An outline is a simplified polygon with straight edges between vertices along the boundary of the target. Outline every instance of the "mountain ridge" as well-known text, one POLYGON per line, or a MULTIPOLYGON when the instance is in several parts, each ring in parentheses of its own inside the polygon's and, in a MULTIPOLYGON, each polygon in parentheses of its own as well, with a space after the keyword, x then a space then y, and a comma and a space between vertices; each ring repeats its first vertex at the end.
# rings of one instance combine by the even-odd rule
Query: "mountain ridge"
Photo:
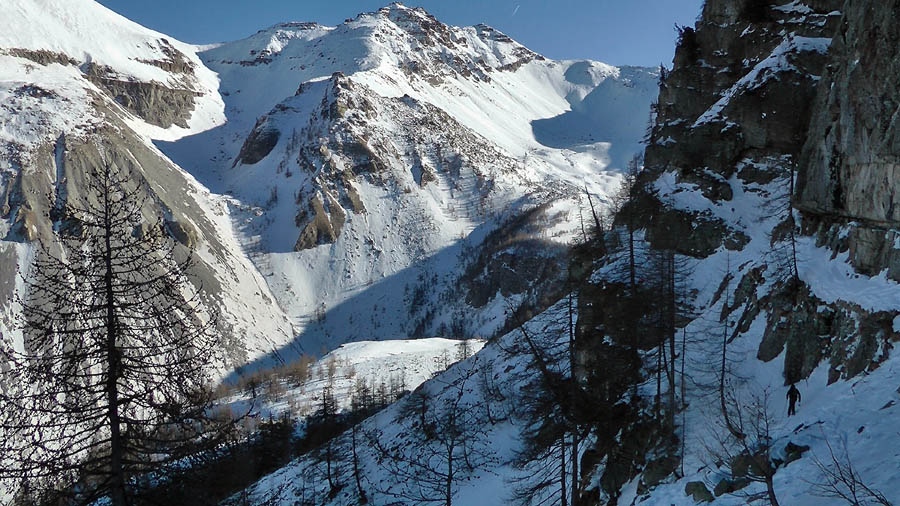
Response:
POLYGON ((219 320, 225 348, 232 366, 273 350, 294 337, 289 322, 273 304, 264 281, 239 251, 224 202, 171 162, 149 141, 149 137, 174 138, 224 122, 223 108, 215 75, 205 67, 190 47, 146 29, 91 1, 61 2, 16 1, 4 4, 4 33, 0 47, 0 93, 3 97, 4 117, 0 134, 4 158, 0 160, 2 176, 3 231, 5 306, 4 336, 14 336, 20 331, 15 322, 15 276, 26 275, 38 241, 54 244, 55 224, 50 211, 71 199, 83 198, 83 177, 93 167, 110 163, 147 182, 150 216, 162 216, 171 235, 185 248, 195 248, 198 262, 191 273, 195 283, 205 285, 204 299, 208 305, 234 307, 219 320), (107 42, 117 37, 124 47, 107 42))

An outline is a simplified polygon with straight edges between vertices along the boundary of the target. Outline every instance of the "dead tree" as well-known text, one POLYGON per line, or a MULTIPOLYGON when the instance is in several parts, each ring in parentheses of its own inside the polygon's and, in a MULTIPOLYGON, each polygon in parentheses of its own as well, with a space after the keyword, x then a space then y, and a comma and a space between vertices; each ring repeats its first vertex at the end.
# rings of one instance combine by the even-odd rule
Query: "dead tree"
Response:
POLYGON ((852 506, 865 506, 869 505, 888 506, 894 506, 882 492, 868 485, 861 476, 850 458, 846 440, 842 440, 842 446, 840 454, 836 453, 834 448, 829 439, 824 440, 829 453, 827 460, 823 460, 814 454, 813 460, 820 473, 820 481, 811 482, 813 494, 822 497, 840 499, 852 506))
POLYGON ((140 475, 160 472, 170 464, 217 444, 230 433, 233 423, 210 418, 212 397, 210 369, 221 356, 213 331, 217 315, 201 302, 202 292, 188 278, 192 262, 191 251, 171 239, 167 223, 158 215, 147 184, 141 176, 109 164, 87 173, 85 190, 77 200, 56 201, 49 218, 55 222, 59 240, 52 244, 41 242, 19 295, 23 313, 21 345, 0 350, 0 361, 10 364, 0 381, 10 387, 0 395, 0 454, 6 462, 0 466, 0 478, 18 483, 27 482, 37 501, 59 499, 82 504, 106 495, 114 506, 128 504, 139 491, 140 475))
POLYGON ((492 465, 496 462, 487 444, 486 422, 481 405, 466 396, 474 386, 472 382, 477 372, 477 366, 463 371, 437 394, 431 394, 425 389, 417 390, 405 398, 398 421, 411 421, 411 427, 393 441, 385 441, 385 432, 374 430, 367 434, 370 445, 375 449, 378 462, 391 472, 392 481, 389 485, 381 488, 380 492, 406 504, 421 505, 436 504, 451 506, 460 481, 467 479, 486 466, 492 465))
POLYGON ((712 443, 706 442, 705 446, 713 462, 730 474, 733 485, 731 493, 744 496, 750 501, 766 499, 771 506, 779 506, 774 486, 774 477, 777 470, 777 465, 772 456, 774 442, 771 433, 772 426, 775 422, 774 417, 769 409, 767 391, 745 397, 739 395, 734 388, 728 387, 725 394, 725 411, 714 425, 712 443), (760 493, 744 492, 743 486, 752 482, 765 483, 766 490, 760 493))

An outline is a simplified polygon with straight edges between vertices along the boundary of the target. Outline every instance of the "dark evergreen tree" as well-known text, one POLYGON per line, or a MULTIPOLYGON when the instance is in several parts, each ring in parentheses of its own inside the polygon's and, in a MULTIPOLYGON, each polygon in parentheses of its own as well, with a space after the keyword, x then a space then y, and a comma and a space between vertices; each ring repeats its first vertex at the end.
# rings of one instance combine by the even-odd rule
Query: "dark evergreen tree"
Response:
POLYGON ((592 395, 582 373, 579 379, 578 346, 576 339, 576 303, 575 292, 571 292, 560 304, 548 310, 527 325, 519 325, 521 339, 515 348, 507 351, 527 358, 530 366, 522 379, 528 379, 518 390, 515 400, 514 414, 522 424, 521 436, 522 446, 513 464, 522 472, 514 481, 512 499, 519 504, 531 505, 548 504, 579 504, 585 485, 581 480, 580 463, 584 441, 593 429, 597 419, 606 415, 605 406, 592 395))
POLYGON ((308 478, 314 481, 323 481, 328 483, 328 496, 333 497, 340 491, 343 486, 341 479, 346 466, 346 449, 343 441, 338 436, 346 427, 345 423, 338 416, 337 402, 331 386, 327 386, 323 389, 320 399, 318 410, 307 422, 307 438, 313 447, 310 453, 313 463, 308 470, 308 478))

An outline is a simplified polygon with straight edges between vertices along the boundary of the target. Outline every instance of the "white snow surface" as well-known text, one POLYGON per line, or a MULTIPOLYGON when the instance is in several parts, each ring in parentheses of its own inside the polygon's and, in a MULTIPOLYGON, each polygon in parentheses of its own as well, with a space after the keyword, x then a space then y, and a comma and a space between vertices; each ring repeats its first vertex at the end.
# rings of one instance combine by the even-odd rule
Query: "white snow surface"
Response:
MULTIPOLYGON (((265 397, 254 402, 249 392, 225 400, 239 413, 252 403, 254 413, 261 416, 278 416, 284 413, 290 413, 301 420, 318 410, 324 389, 330 386, 340 412, 350 410, 353 390, 358 381, 362 381, 374 391, 380 384, 389 385, 393 382, 407 390, 412 391, 460 359, 459 353, 462 341, 443 338, 422 338, 413 340, 359 341, 342 345, 310 365, 311 377, 301 385, 293 385, 286 381, 282 381, 284 392, 276 399, 265 397), (328 367, 333 361, 335 372, 334 376, 329 378, 328 367)), ((471 355, 479 351, 485 346, 485 340, 471 339, 467 341, 471 355)))
MULTIPOLYGON (((421 385, 416 392, 430 396, 432 406, 455 400, 463 390, 457 404, 461 410, 483 411, 486 393, 482 387, 485 381, 492 381, 507 398, 506 403, 493 401, 493 415, 498 418, 495 423, 483 419, 485 433, 476 445, 491 456, 491 463, 453 484, 453 504, 462 506, 505 505, 512 494, 512 480, 530 478, 511 464, 520 447, 518 419, 504 419, 516 408, 511 407, 519 390, 532 379, 533 370, 527 354, 522 353, 520 331, 516 330, 487 344, 475 355, 452 366, 421 385)), ((315 473, 320 464, 302 456, 283 468, 263 478, 247 490, 251 502, 275 505, 292 505, 299 497, 323 506, 356 504, 353 487, 347 485, 334 497, 327 500, 328 484, 322 480, 310 480, 310 473, 315 473)), ((403 482, 379 461, 377 450, 369 444, 363 443, 359 447, 362 482, 371 504, 409 504, 390 494, 409 484, 403 482)), ((381 444, 387 447, 404 448, 416 436, 415 417, 405 416, 403 399, 362 422, 359 434, 379 432, 381 444)), ((555 328, 568 307, 560 302, 524 325, 527 331, 536 334, 555 328)), ((341 465, 337 478, 340 482, 350 484, 353 480, 349 466, 341 465)), ((369 344, 350 344, 347 350, 372 349, 369 344)), ((424 346, 444 346, 440 340, 424 346)), ((566 338, 563 332, 549 342, 566 338)), ((381 347, 377 353, 389 348, 381 347)))
MULTIPOLYGON (((76 69, 55 64, 50 66, 24 65, 21 59, 0 54, 0 114, 4 115, 0 126, 0 142, 29 146, 52 141, 63 131, 75 136, 101 121, 91 108, 89 90, 95 89, 81 78, 81 73, 76 69), (40 89, 54 94, 37 99, 30 95, 28 86, 33 83, 40 83, 40 89)), ((43 92, 35 90, 38 94, 43 92)))

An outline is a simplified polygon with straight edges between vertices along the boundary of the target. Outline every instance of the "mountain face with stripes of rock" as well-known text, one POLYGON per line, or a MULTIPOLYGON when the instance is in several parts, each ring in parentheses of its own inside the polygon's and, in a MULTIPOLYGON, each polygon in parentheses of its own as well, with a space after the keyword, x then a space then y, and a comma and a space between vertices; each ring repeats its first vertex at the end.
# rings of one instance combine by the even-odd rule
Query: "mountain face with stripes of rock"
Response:
POLYGON ((170 235, 197 252, 196 282, 203 285, 206 302, 223 313, 219 332, 235 366, 302 350, 315 353, 348 341, 438 335, 491 335, 552 301, 565 285, 567 249, 591 220, 586 191, 598 205, 619 185, 621 168, 640 147, 658 74, 652 70, 591 62, 548 60, 488 26, 451 27, 422 10, 395 4, 330 27, 304 22, 282 23, 235 42, 200 47, 189 45, 140 26, 89 0, 17 0, 4 4, 0 40, 2 111, 2 266, 5 335, 14 335, 16 273, 26 273, 37 241, 53 241, 56 227, 48 212, 64 198, 78 199, 89 168, 112 164, 149 183, 150 215, 162 216, 170 235))
POLYGON ((228 197, 215 195, 156 148, 151 139, 174 139, 208 129, 226 121, 215 73, 208 69, 197 55, 197 48, 140 26, 89 0, 16 0, 0 6, 0 158, 0 237, 0 304, 3 308, 2 335, 14 344, 18 342, 17 277, 28 275, 32 259, 43 252, 37 244, 53 245, 61 217, 52 211, 86 198, 87 176, 94 169, 113 167, 147 186, 145 217, 150 224, 160 219, 181 250, 193 249, 196 262, 191 273, 191 281, 202 287, 203 306, 219 312, 218 333, 230 367, 236 366, 288 344, 295 335, 290 321, 278 306, 263 277, 242 251, 240 238, 234 232, 228 197))

